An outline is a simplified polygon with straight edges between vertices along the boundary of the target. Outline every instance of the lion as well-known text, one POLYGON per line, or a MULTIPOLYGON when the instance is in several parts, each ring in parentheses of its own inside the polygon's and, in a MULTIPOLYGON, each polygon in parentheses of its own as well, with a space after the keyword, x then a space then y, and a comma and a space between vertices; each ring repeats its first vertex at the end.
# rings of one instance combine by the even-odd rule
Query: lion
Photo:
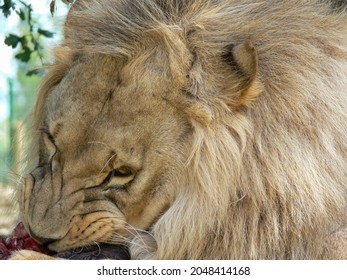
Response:
MULTIPOLYGON (((42 83, 33 116, 32 142, 29 146, 28 172, 21 187, 19 198, 22 220, 32 237, 56 253, 97 243, 120 244, 127 246, 132 259, 320 259, 347 258, 347 239, 343 232, 347 222, 347 15, 340 10, 332 10, 327 1, 259 0, 122 0, 77 0, 68 14, 64 28, 64 39, 55 52, 55 61, 42 83)), ((17 258, 43 258, 38 252, 25 251, 17 253, 17 258)))

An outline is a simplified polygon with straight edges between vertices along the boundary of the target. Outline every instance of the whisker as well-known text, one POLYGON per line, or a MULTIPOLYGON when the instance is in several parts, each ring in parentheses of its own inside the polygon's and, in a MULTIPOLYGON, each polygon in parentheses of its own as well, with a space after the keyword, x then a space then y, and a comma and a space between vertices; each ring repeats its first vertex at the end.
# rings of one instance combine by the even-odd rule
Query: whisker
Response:
MULTIPOLYGON (((152 237, 154 240, 154 237, 152 233, 146 230, 136 228, 130 224, 124 221, 124 218, 110 215, 98 219, 98 225, 94 224, 88 226, 93 230, 95 227, 96 231, 100 226, 105 225, 111 226, 111 233, 108 231, 96 241, 92 242, 98 246, 99 254, 101 253, 101 248, 99 243, 117 244, 132 245, 141 250, 145 252, 151 253, 149 244, 146 242, 145 235, 152 237), (125 236, 119 233, 120 230, 124 231, 129 234, 125 236), (108 237, 104 236, 109 235, 108 237)), ((76 249, 83 250, 84 247, 76 249)))
POLYGON ((100 246, 98 242, 94 241, 94 243, 98 248, 98 254, 96 255, 100 255, 101 254, 101 250, 100 246))
POLYGON ((107 161, 99 173, 100 174, 103 172, 108 165, 111 160, 118 154, 114 153, 107 161))
MULTIPOLYGON (((106 143, 99 141, 90 141, 86 143, 89 144, 98 144, 103 145, 111 149, 112 151, 112 148, 106 143)), ((107 161, 99 173, 100 174, 102 173, 109 163, 116 155, 115 152, 107 161)))
POLYGON ((145 233, 147 235, 152 236, 150 237, 154 238, 154 235, 150 232, 147 230, 146 230, 135 228, 131 225, 129 223, 125 222, 126 226, 133 230, 137 233, 145 233))
POLYGON ((111 236, 108 241, 109 242, 111 242, 112 244, 127 243, 128 243, 132 240, 128 238, 123 236, 116 232, 113 232, 111 236))
MULTIPOLYGON (((119 233, 115 232, 113 234, 111 242, 113 241, 120 242, 125 241, 129 244, 132 244, 137 247, 148 253, 151 253, 148 245, 144 239, 144 237, 143 239, 144 234, 151 236, 154 240, 154 238, 153 234, 148 231, 140 229, 137 229, 128 223, 126 223, 125 227, 122 227, 122 229, 129 233, 131 237, 132 238, 128 238, 120 235, 119 233)), ((116 229, 120 229, 120 227, 113 227, 116 231, 116 229)))
POLYGON ((117 244, 121 243, 125 243, 132 244, 138 247, 147 252, 149 252, 148 248, 145 243, 141 238, 142 242, 137 242, 133 239, 125 238, 127 237, 122 236, 115 232, 112 237, 111 236, 110 242, 115 242, 117 244))

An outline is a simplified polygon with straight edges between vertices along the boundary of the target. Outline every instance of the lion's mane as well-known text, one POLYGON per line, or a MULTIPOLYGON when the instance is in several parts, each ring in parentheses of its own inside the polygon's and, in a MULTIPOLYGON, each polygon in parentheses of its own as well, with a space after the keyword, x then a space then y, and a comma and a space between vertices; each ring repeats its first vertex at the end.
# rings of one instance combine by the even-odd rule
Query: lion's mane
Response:
MULTIPOLYGON (((347 145, 347 15, 330 9, 324 1, 230 0, 216 1, 192 0, 178 0, 166 1, 152 0, 122 1, 77 1, 67 19, 63 46, 75 52, 96 52, 129 59, 147 44, 161 44, 163 64, 171 71, 169 76, 177 85, 189 74, 190 85, 185 89, 197 105, 188 112, 193 128, 193 140, 183 185, 175 186, 176 198, 170 207, 150 229, 155 241, 150 256, 146 251, 138 254, 142 257, 165 259, 251 259, 297 258, 301 259, 320 258, 324 252, 323 243, 327 236, 338 229, 346 219, 347 145), (219 58, 227 46, 247 42, 257 51, 257 74, 250 92, 237 100, 233 83, 221 77, 219 58)), ((58 61, 44 83, 40 98, 63 77, 68 60, 66 56, 58 61)), ((36 112, 40 115, 40 99, 36 112)))

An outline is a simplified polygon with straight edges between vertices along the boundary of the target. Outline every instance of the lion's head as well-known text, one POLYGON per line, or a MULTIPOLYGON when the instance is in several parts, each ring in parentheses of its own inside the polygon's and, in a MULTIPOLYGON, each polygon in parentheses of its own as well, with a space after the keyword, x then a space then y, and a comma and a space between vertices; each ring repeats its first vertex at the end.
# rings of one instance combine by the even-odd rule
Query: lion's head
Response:
POLYGON ((342 224, 346 207, 346 180, 347 124, 346 113, 347 63, 346 16, 329 13, 321 1, 205 1, 201 0, 169 1, 150 0, 134 1, 106 1, 79 0, 73 6, 66 21, 64 42, 56 51, 56 61, 43 82, 34 114, 35 118, 30 172, 20 193, 22 219, 33 237, 58 252, 95 243, 124 243, 129 247, 133 258, 187 259, 266 258, 316 258, 321 256, 323 239, 342 224))

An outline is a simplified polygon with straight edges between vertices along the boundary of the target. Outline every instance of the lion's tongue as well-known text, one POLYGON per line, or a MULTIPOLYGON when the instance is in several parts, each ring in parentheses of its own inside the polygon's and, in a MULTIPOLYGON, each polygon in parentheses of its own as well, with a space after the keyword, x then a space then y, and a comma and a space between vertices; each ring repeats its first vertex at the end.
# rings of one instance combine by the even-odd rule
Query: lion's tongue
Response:
POLYGON ((129 260, 130 256, 128 251, 126 247, 122 245, 101 244, 97 245, 96 244, 81 248, 73 249, 68 251, 60 252, 53 256, 65 259, 78 260, 92 260, 102 259, 125 260, 129 260))

